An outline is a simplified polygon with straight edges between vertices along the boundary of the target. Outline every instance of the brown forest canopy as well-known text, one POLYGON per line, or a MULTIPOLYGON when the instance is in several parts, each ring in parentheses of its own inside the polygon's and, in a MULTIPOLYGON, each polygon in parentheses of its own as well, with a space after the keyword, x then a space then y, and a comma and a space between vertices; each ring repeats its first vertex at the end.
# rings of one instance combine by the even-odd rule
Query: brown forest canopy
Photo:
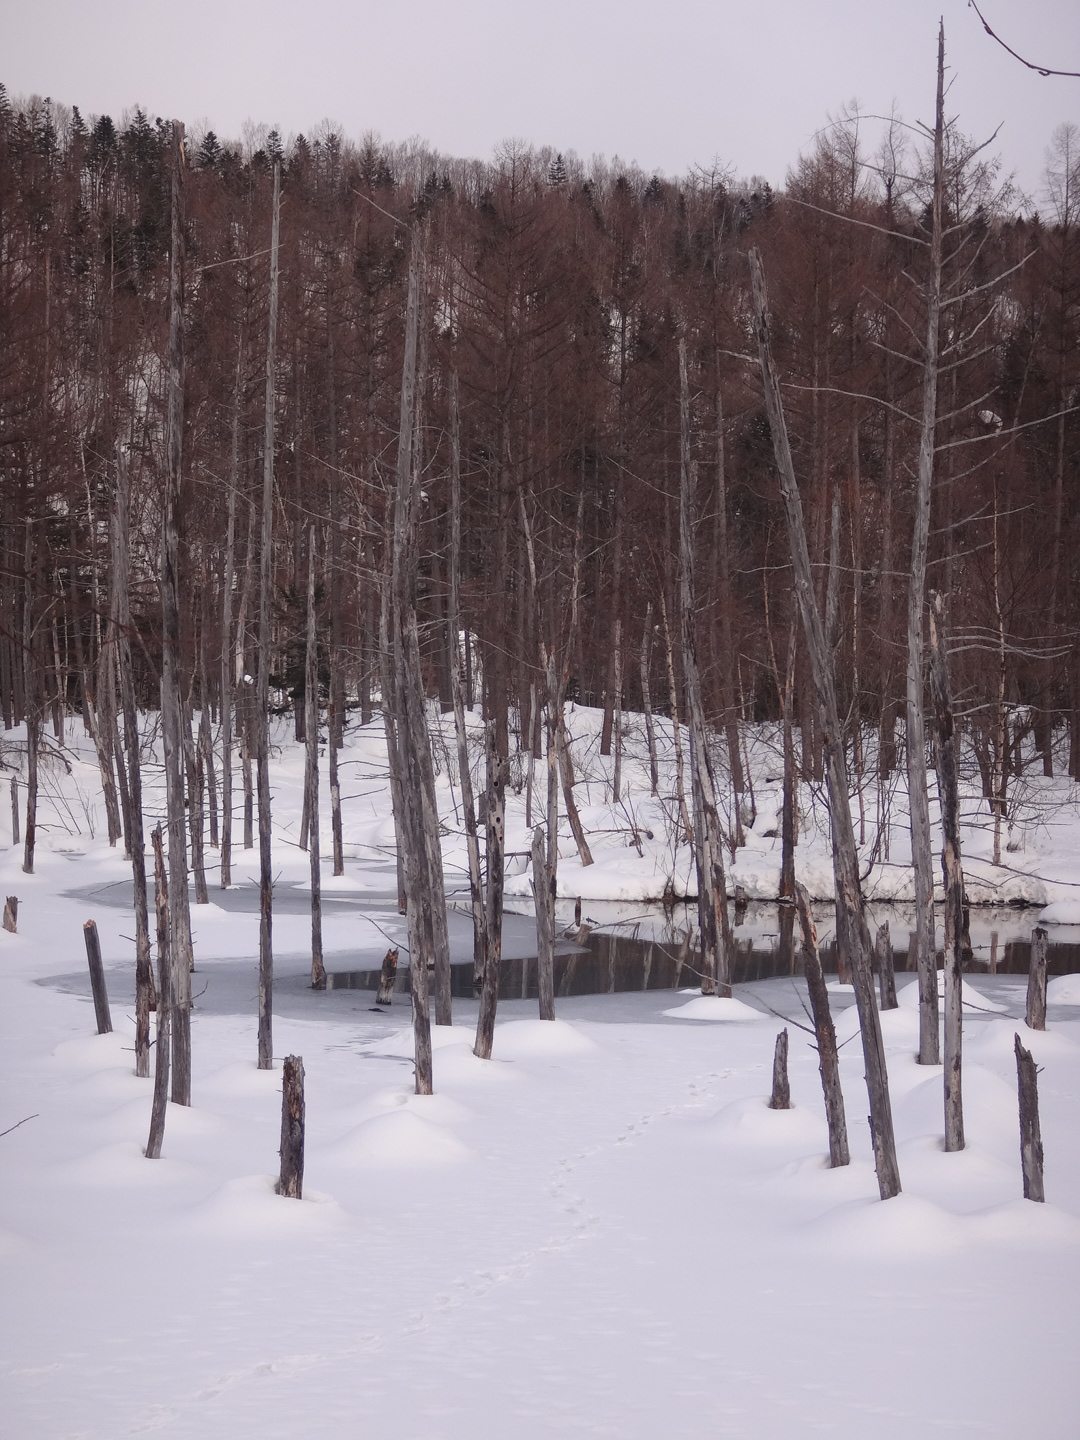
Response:
MULTIPOLYGON (((584 529, 580 620, 571 669, 573 693, 594 704, 610 694, 615 625, 636 654, 647 610, 677 610, 680 334, 688 340, 696 478, 699 659, 714 721, 775 717, 792 612, 785 531, 751 338, 747 249, 760 247, 770 279, 776 343, 823 613, 833 532, 836 671, 849 731, 878 730, 887 767, 903 693, 906 597, 925 314, 928 182, 919 138, 897 124, 879 151, 863 153, 854 115, 828 128, 777 193, 715 171, 669 180, 509 143, 487 164, 320 132, 246 152, 206 132, 186 152, 184 292, 186 373, 181 552, 184 656, 193 703, 217 704, 228 491, 237 487, 235 594, 240 665, 251 655, 262 457, 272 167, 281 161, 283 193, 277 367, 274 668, 279 683, 301 693, 307 527, 319 527, 321 634, 347 657, 346 694, 367 718, 377 682, 378 612, 396 455, 407 268, 413 233, 426 253, 420 392, 424 494, 421 589, 428 688, 448 702, 449 392, 456 371, 461 399, 464 623, 515 698, 537 683, 537 623, 554 635, 565 617, 580 500, 584 529), (519 494, 525 499, 536 548, 539 612, 530 597, 519 494)), ((0 697, 7 726, 26 712, 28 685, 46 702, 79 704, 100 646, 118 446, 133 475, 132 607, 143 702, 155 706, 158 658, 157 529, 163 469, 169 266, 169 126, 137 111, 120 126, 36 101, 13 107, 0 88, 0 697)), ((1077 544, 1080 474, 1080 136, 1065 126, 1051 144, 1047 214, 1019 217, 987 156, 949 135, 945 295, 929 582, 949 596, 955 692, 986 775, 1025 732, 1048 754, 1053 724, 1069 722, 1072 774, 1080 772, 1077 544)), ((817 768, 812 684, 801 653, 794 687, 806 769, 817 768)), ((622 665, 627 704, 640 697, 637 665, 622 665)), ((668 690, 657 648, 653 695, 668 690)))

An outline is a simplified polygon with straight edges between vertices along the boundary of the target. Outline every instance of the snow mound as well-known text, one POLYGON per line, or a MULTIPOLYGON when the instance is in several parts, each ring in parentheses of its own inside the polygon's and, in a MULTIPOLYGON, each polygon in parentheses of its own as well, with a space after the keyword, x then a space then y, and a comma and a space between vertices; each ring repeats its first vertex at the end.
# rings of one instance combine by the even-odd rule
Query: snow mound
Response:
MULTIPOLYGON (((413 1059, 416 1052, 412 1024, 377 1042, 367 1053, 378 1056, 413 1059)), ((473 1041, 472 1027, 457 1025, 446 1026, 432 1025, 430 1030, 432 1051, 436 1052, 445 1048, 466 1045, 471 1049, 473 1041)))
POLYGON ((346 1223, 346 1217, 340 1206, 330 1197, 308 1189, 300 1201, 277 1195, 275 1178, 267 1175, 248 1175, 228 1181, 188 1214, 182 1228, 195 1233, 257 1240, 302 1236, 338 1229, 346 1223))
POLYGON ((664 1010, 663 1014, 668 1017, 689 1020, 702 1020, 716 1022, 735 1022, 758 1021, 765 1018, 760 1011, 737 999, 714 996, 699 996, 683 1005, 664 1010))
POLYGON ((733 1101, 704 1123, 704 1130, 710 1140, 735 1141, 752 1145, 788 1147, 801 1152, 807 1149, 828 1148, 828 1129, 823 1116, 806 1106, 795 1106, 786 1110, 772 1110, 764 1097, 756 1096, 733 1101))
POLYGON ((1041 1065, 1057 1058, 1070 1059, 1076 1055, 1076 1044, 1057 1031, 1037 1031, 1029 1029, 1023 1021, 1009 1018, 994 1020, 983 1026, 979 1035, 970 1039, 965 1038, 964 1053, 966 1059, 1006 1062, 1010 1067, 1014 1064, 1014 1037, 1019 1034, 1021 1044, 1031 1052, 1037 1064, 1041 1065))
POLYGON ((1047 987, 1047 998, 1049 1003, 1069 1005, 1080 1005, 1080 975, 1074 974, 1056 977, 1050 980, 1047 987))
MULTIPOLYGON (((513 1068, 496 1060, 481 1060, 474 1054, 471 1043, 442 1048, 433 1064, 434 1083, 437 1090, 444 1085, 465 1086, 493 1083, 497 1084, 514 1079, 513 1068)), ((497 1028, 496 1041, 499 1032, 497 1028)))
POLYGON ((574 1027, 562 1020, 545 1021, 532 1019, 507 1022, 496 1027, 493 1044, 493 1057, 504 1060, 516 1060, 543 1057, 558 1057, 585 1053, 596 1049, 595 1045, 574 1027))
MULTIPOLYGON (((961 981, 961 994, 963 1009, 968 1010, 1002 1014, 1006 1012, 1007 1007, 986 997, 965 980, 961 981)), ((917 980, 898 988, 897 996, 899 1007, 917 1009, 919 1001, 917 980)), ((943 1009, 945 996, 945 971, 937 971, 939 1010, 943 1009)))
POLYGON ((1041 910, 1037 921, 1038 925, 1075 925, 1080 926, 1080 900, 1059 900, 1051 903, 1041 910))
MULTIPOLYGON (((963 1107, 965 1138, 972 1142, 1009 1146, 1014 1135, 1018 1135, 1016 1089, 989 1069, 969 1062, 963 1068, 963 1107)), ((944 1118, 943 1074, 939 1071, 894 1102, 897 1129, 906 1136, 930 1137, 935 1140, 943 1136, 944 1118)))
POLYGON ((967 1217, 958 1217, 925 1199, 904 1192, 884 1202, 875 1198, 854 1201, 839 1205, 807 1226, 815 1245, 878 1260, 905 1260, 913 1256, 946 1254, 960 1249, 965 1242, 967 1217))
MULTIPOLYGON (((195 1168, 183 1162, 169 1159, 166 1152, 159 1160, 147 1160, 142 1145, 130 1139, 101 1147, 74 1159, 63 1162, 57 1169, 67 1183, 96 1187, 130 1187, 134 1185, 151 1186, 174 1183, 178 1177, 197 1173, 195 1168)), ((168 1120, 163 1150, 168 1151, 168 1120)))
POLYGON ((327 1158, 339 1163, 389 1169, 438 1167, 459 1162, 472 1153, 455 1136, 448 1134, 436 1124, 423 1118, 413 1109, 402 1107, 365 1121, 324 1153, 327 1158))
POLYGON ((197 1083, 199 1092, 228 1096, 240 1097, 281 1094, 281 1060, 275 1060, 272 1069, 260 1070, 254 1062, 238 1062, 218 1069, 197 1083))

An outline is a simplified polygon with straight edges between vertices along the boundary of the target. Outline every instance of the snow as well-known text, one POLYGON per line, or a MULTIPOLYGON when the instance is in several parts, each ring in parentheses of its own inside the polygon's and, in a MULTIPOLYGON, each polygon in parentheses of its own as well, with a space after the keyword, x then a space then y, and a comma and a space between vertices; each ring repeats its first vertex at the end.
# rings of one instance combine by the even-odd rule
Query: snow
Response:
MULTIPOLYGON (((918 1066, 916 986, 901 972, 898 1009, 882 1015, 904 1193, 883 1205, 876 1197, 857 1018, 849 986, 831 986, 853 1163, 830 1170, 816 1054, 804 1029, 803 982, 781 977, 739 986, 734 1000, 661 990, 556 999, 557 1022, 539 1022, 534 1001, 500 1001, 492 1061, 472 1055, 476 1002, 455 999, 453 1026, 433 1028, 435 1095, 413 1095, 410 1015, 400 996, 379 1012, 369 991, 308 989, 307 856, 297 849, 302 757, 281 732, 274 757, 275 1069, 256 1069, 257 857, 237 850, 234 888, 193 909, 196 938, 190 1110, 169 1105, 161 1160, 143 1158, 153 1082, 133 1076, 131 869, 102 839, 93 753, 70 744, 71 777, 52 762, 43 799, 37 873, 28 877, 0 832, 0 887, 20 897, 18 935, 0 932, 0 1131, 0 1170, 0 1433, 26 1440, 143 1434, 212 1440, 365 1434, 387 1439, 573 1435, 782 1438, 801 1433, 888 1440, 928 1433, 1072 1440, 1080 1399, 1074 1340, 1080 1315, 1080 983, 1069 975, 1051 980, 1049 1030, 1026 1030, 1024 977, 968 974, 964 986, 965 1151, 942 1151, 942 1070, 918 1066), (1038 1060, 1048 1205, 1022 1201, 1013 1044, 1017 1032, 1038 1060), (304 1056, 308 1146, 302 1202, 275 1194, 283 1056, 304 1056), (96 1037, 81 936, 88 915, 98 922, 116 1031, 96 1037), (792 1110, 767 1108, 775 1034, 789 1025, 792 1110)), ((404 940, 387 837, 385 756, 374 728, 351 732, 342 758, 347 875, 325 890, 328 969, 375 968, 388 944, 404 940)), ((664 922, 641 902, 682 865, 686 850, 667 851, 664 803, 651 801, 626 763, 642 859, 601 794, 600 758, 589 750, 580 764, 598 861, 590 878, 563 846, 560 892, 571 900, 596 883, 585 912, 660 935, 664 922)), ((1063 901, 1080 845, 1065 781, 1061 806, 1008 862, 1063 901)), ((774 862, 762 761, 755 842, 731 873, 767 887, 774 862)), ((798 866, 831 895, 827 838, 808 817, 798 866)), ((1030 933, 1030 915, 973 911, 973 942, 1030 933)), ((444 759, 440 787, 448 871, 463 858, 444 759)), ((529 954, 531 921, 508 915, 506 953, 529 954)), ((526 849, 522 795, 510 799, 509 849, 526 849)), ((450 915, 456 958, 472 955, 467 917, 450 915)), ((161 784, 148 766, 147 818, 160 814, 161 784)), ((595 717, 579 709, 570 728, 584 749, 595 717)), ((904 890, 898 832, 886 890, 904 890)), ((527 875, 510 880, 527 912, 527 875)))

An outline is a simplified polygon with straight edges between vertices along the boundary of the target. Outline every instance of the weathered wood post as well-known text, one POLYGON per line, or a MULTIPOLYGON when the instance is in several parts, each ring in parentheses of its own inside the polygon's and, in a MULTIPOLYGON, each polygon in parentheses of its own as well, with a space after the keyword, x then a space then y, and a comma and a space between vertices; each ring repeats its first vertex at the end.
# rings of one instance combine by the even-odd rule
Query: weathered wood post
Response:
POLYGON ((1026 1023, 1029 1029, 1046 1031, 1047 980, 1047 959, 1048 931, 1041 927, 1037 927, 1032 931, 1026 1007, 1026 1023))
POLYGON ((850 1161, 843 1094, 840 1079, 837 1042, 829 1004, 827 988, 820 960, 816 930, 810 911, 808 891, 798 881, 795 885, 795 899, 803 940, 804 965, 815 1028, 821 1078, 829 1133, 830 1163, 833 1168, 847 1165, 850 1161))
POLYGON ((388 949, 382 962, 379 987, 376 1000, 377 1005, 391 1005, 399 954, 398 949, 388 949))
POLYGON ((777 1110, 790 1108, 790 1089, 788 1075, 788 1054, 789 1042, 788 1031, 786 1027, 777 1035, 774 1054, 772 1092, 768 1107, 777 1110))
POLYGON ((282 1116, 280 1154, 280 1175, 276 1192, 283 1197, 301 1199, 303 1182, 305 1121, 304 1072, 302 1057, 291 1055, 285 1058, 283 1067, 282 1116))
POLYGON ((12 847, 17 847, 20 842, 20 820, 18 786, 18 777, 12 776, 10 782, 11 811, 12 819, 12 847))
POLYGON ((3 914, 3 928, 10 933, 17 933, 18 896, 7 896, 3 914))
POLYGON ((554 993, 554 879, 547 864, 545 827, 538 825, 534 830, 531 853, 537 933, 539 1018, 545 1020, 555 1020, 554 993))
POLYGON ((886 920, 877 930, 875 948, 879 979, 879 984, 882 1010, 898 1008, 898 1002, 896 990, 894 963, 889 924, 886 920))
POLYGON ((84 923, 84 936, 97 1024, 98 1035, 112 1032, 111 1016, 104 975, 99 939, 96 924, 92 919, 84 923))
POLYGON ((1038 1105, 1037 1068, 1030 1052, 1023 1047, 1017 1033, 1014 1044, 1017 1065, 1018 1083, 1021 1154, 1024 1198, 1043 1203, 1045 1199, 1043 1180, 1043 1154, 1038 1105))

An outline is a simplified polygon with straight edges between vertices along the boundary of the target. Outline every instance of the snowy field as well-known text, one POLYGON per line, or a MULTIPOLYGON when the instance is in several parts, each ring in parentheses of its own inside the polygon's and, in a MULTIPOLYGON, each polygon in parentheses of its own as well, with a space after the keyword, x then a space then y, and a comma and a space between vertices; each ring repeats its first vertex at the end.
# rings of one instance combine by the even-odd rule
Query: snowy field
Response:
MULTIPOLYGON (((0 1200, 0 1434, 6 1437, 418 1437, 502 1436, 741 1437, 1077 1436, 1080 1378, 1074 1357, 1080 1297, 1080 976, 1053 980, 1047 1033, 1023 1027, 1024 981, 1012 976, 970 976, 965 1023, 965 1151, 942 1153, 941 1071, 915 1065, 917 1019, 906 975, 899 1010, 883 1016, 904 1194, 881 1205, 871 1163, 859 1040, 840 1050, 853 1164, 830 1172, 817 1063, 807 1035, 790 1024, 792 1111, 766 1108, 778 1014, 803 1022, 801 981, 770 980, 742 987, 733 1003, 664 990, 558 999, 559 1021, 541 1025, 529 1000, 501 1001, 492 1062, 471 1056, 475 1002, 456 1001, 454 1027, 434 1030, 434 1097, 413 1096, 407 1001, 378 1013, 365 991, 308 989, 307 856, 297 848, 302 757, 282 731, 274 770, 275 1070, 256 1070, 257 855, 237 849, 232 890, 193 910, 192 1109, 169 1106, 162 1160, 144 1159, 152 1082, 133 1077, 133 953, 129 865, 106 845, 97 769, 81 735, 45 767, 36 875, 24 876, 1 821, 0 888, 20 898, 18 935, 0 932, 0 1131, 0 1200), (1022 1201, 1012 1036, 1019 1032, 1038 1060, 1048 1204, 1022 1201), (307 1074, 307 1161, 303 1202, 275 1196, 282 1057, 302 1054, 307 1074), (100 928, 116 1033, 97 1037, 86 979, 81 923, 93 915, 100 928)), ((598 863, 583 871, 564 836, 559 894, 640 904, 686 870, 685 849, 673 849, 672 764, 665 748, 660 800, 649 799, 639 737, 628 736, 628 796, 613 808, 592 711, 571 715, 582 808, 598 863)), ((347 875, 325 879, 327 969, 371 968, 405 928, 397 914, 384 752, 379 725, 351 731, 342 759, 347 875)), ((1048 921, 1080 918, 1076 800, 1071 782, 1037 778, 1018 797, 1014 844, 995 888, 985 803, 968 796, 964 843, 988 896, 1049 904, 1048 921)), ((763 733, 751 753, 758 817, 732 876, 763 899, 780 865, 774 747, 763 733)), ((831 893, 827 837, 807 789, 798 873, 819 896, 831 893)), ((891 795, 890 863, 873 870, 872 893, 905 899, 903 792, 891 795)), ((448 878, 464 860, 450 754, 437 743, 448 878)), ((850 991, 832 987, 840 1040, 856 1035, 850 991)), ((531 920, 507 916, 507 951, 530 953, 531 920)), ((511 797, 508 849, 526 848, 523 794, 511 797)), ((147 818, 161 810, 161 787, 148 746, 147 818)), ((455 956, 472 953, 467 917, 453 915, 455 956)), ((865 796, 870 848, 879 796, 872 780, 865 796)), ((18 731, 3 737, 3 761, 19 766, 18 731)), ((527 876, 508 881, 526 912, 527 876)), ((1019 914, 1016 933, 1029 932, 1038 910, 1019 914)))

